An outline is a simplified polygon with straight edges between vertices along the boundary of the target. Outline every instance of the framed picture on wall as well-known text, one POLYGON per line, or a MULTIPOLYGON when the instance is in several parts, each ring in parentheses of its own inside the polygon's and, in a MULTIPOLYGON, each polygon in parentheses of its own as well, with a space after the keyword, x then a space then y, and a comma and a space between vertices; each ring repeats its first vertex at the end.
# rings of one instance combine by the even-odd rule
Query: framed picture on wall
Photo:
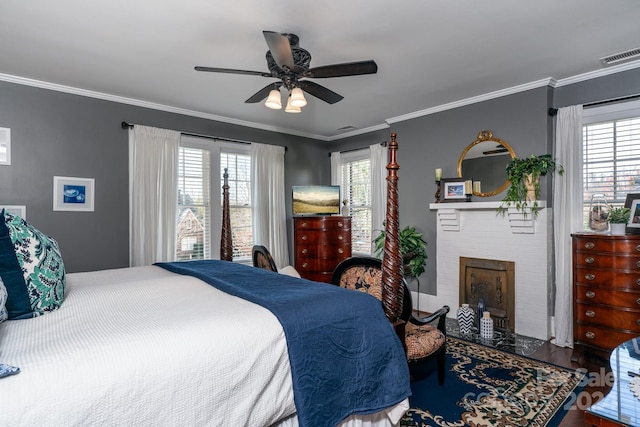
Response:
POLYGON ((94 211, 94 178, 81 178, 54 176, 53 191, 53 211, 94 211))
POLYGON ((640 234, 640 193, 631 193, 627 195, 625 203, 625 207, 630 209, 630 215, 629 220, 626 227, 626 233, 636 234, 640 234))
POLYGON ((464 187, 465 183, 465 178, 443 178, 441 181, 441 202, 458 202, 465 201, 466 199, 465 191, 464 187))

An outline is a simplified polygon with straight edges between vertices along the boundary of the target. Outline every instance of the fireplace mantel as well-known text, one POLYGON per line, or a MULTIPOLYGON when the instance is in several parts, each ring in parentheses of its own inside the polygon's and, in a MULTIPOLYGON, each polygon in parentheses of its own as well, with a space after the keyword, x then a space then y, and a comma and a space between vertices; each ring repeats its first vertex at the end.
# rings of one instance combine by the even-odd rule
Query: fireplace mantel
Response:
MULTIPOLYGON (((462 213, 467 211, 486 210, 494 210, 498 216, 502 215, 496 211, 502 204, 501 200, 493 202, 471 202, 449 203, 431 203, 429 206, 430 210, 437 210, 439 222, 443 231, 460 232, 461 217, 462 213)), ((517 234, 531 234, 535 233, 535 219, 529 207, 522 211, 513 208, 508 208, 505 217, 508 221, 512 233, 517 234)), ((546 208, 546 201, 538 201, 538 208, 542 209, 546 208)))

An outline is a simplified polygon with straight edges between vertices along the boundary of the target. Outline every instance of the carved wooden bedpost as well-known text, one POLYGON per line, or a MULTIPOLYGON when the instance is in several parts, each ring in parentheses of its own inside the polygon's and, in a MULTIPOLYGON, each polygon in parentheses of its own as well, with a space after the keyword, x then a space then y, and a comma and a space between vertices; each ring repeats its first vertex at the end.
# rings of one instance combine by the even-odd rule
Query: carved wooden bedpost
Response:
POLYGON ((222 223, 221 241, 220 250, 220 260, 233 261, 233 248, 230 222, 229 203, 229 194, 228 175, 227 168, 225 168, 223 176, 224 180, 222 189, 223 189, 222 223))
POLYGON ((396 158, 398 146, 396 139, 396 133, 391 133, 391 141, 388 147, 389 155, 389 162, 386 167, 388 171, 387 182, 387 197, 384 251, 382 261, 382 301, 384 310, 387 317, 391 322, 397 322, 402 312, 404 290, 403 275, 403 263, 400 244, 399 232, 397 172, 399 168, 396 158))

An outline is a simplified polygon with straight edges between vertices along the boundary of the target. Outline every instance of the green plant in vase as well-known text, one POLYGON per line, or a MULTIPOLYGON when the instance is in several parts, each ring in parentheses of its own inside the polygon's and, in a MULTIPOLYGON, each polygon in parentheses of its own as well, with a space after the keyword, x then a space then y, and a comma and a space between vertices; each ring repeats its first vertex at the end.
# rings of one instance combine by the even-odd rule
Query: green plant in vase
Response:
MULTIPOLYGON (((400 247, 405 268, 404 275, 416 278, 422 274, 425 270, 426 258, 427 258, 426 249, 427 244, 420 233, 413 227, 408 226, 399 231, 400 247)), ((373 241, 374 245, 374 255, 381 259, 384 250, 385 232, 383 229, 373 241)))
POLYGON ((607 217, 608 222, 614 224, 627 224, 629 220, 631 212, 629 208, 623 207, 612 207, 609 211, 607 217))
POLYGON ((537 216, 539 210, 538 201, 540 194, 540 177, 551 173, 555 171, 560 175, 564 175, 564 168, 556 163, 550 154, 545 154, 541 155, 534 155, 524 158, 513 158, 506 167, 506 174, 510 184, 505 197, 502 201, 502 205, 497 210, 503 214, 509 207, 513 207, 521 211, 525 211, 529 206, 533 215, 537 216))

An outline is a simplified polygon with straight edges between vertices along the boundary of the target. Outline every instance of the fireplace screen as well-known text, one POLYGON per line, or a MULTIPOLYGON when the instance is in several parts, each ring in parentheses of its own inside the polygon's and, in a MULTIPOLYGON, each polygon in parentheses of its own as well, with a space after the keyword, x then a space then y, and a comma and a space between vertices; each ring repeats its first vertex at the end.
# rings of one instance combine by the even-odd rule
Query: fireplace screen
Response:
POLYGON ((459 289, 460 305, 466 303, 475 310, 481 297, 485 301, 486 311, 490 312, 496 328, 511 331, 515 331, 515 317, 514 262, 498 260, 492 260, 476 258, 460 257, 460 285, 459 289))

